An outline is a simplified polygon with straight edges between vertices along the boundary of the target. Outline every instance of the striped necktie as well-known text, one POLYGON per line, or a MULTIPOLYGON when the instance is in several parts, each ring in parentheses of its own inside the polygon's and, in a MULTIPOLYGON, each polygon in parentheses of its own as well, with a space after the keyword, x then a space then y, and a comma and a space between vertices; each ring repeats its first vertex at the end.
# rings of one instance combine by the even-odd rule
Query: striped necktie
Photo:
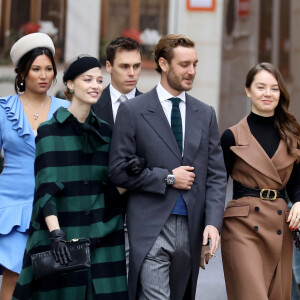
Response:
POLYGON ((172 103, 171 122, 171 128, 174 134, 178 146, 181 153, 182 153, 182 139, 183 135, 182 130, 182 122, 181 115, 179 107, 179 104, 181 100, 182 99, 174 97, 169 99, 172 103))
MULTIPOLYGON (((175 137, 178 146, 181 153, 182 153, 183 144, 182 139, 183 141, 182 122, 181 115, 179 107, 179 104, 181 100, 182 99, 174 97, 169 99, 172 103, 171 122, 171 128, 175 137)), ((178 198, 174 207, 171 213, 171 214, 180 215, 188 215, 187 208, 185 203, 183 199, 182 193, 179 193, 178 198)))

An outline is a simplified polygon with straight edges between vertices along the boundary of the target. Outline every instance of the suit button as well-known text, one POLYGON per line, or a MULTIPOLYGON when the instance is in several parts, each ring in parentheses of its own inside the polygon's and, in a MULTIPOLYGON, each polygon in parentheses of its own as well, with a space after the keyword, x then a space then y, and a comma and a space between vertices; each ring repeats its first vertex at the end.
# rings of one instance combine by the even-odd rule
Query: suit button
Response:
POLYGON ((88 180, 86 179, 84 180, 83 181, 83 182, 85 185, 88 184, 88 180))
POLYGON ((282 214, 282 210, 278 210, 277 212, 279 216, 280 215, 282 214))
POLYGON ((259 227, 258 229, 258 226, 255 226, 253 227, 254 231, 258 231, 259 227))
POLYGON ((259 212, 259 207, 255 207, 255 211, 258 212, 259 212))
POLYGON ((280 235, 282 234, 282 231, 281 230, 277 230, 277 234, 280 235))
POLYGON ((86 212, 85 210, 85 215, 89 215, 90 213, 91 212, 87 210, 86 212))

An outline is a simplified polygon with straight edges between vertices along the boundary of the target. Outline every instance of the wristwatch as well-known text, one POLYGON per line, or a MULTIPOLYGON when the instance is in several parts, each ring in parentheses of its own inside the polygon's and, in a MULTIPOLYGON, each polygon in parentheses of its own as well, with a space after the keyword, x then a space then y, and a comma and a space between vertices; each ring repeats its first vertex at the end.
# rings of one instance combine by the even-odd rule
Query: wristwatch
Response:
POLYGON ((169 171, 167 177, 165 179, 167 187, 168 186, 170 186, 174 184, 175 182, 175 177, 172 171, 169 171))

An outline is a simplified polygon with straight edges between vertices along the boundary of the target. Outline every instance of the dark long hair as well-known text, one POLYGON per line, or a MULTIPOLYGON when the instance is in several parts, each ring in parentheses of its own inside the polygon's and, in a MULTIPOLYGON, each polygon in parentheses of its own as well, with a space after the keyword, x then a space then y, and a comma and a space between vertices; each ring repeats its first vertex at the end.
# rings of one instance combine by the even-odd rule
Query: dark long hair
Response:
POLYGON ((277 68, 277 67, 270 63, 263 62, 258 64, 249 71, 246 78, 245 87, 250 89, 252 83, 256 74, 261 71, 264 70, 272 74, 277 80, 280 91, 280 95, 279 102, 275 110, 275 125, 281 139, 286 143, 289 153, 292 153, 294 148, 300 149, 300 126, 295 117, 292 113, 288 111, 289 106, 290 102, 290 97, 281 74, 277 68))
POLYGON ((17 73, 15 80, 15 89, 16 93, 24 92, 26 87, 24 78, 25 79, 30 69, 32 64, 36 58, 37 57, 44 54, 50 58, 53 67, 54 75, 53 81, 55 82, 56 80, 57 71, 56 66, 53 55, 52 54, 48 48, 40 47, 33 49, 24 55, 20 60, 18 64, 15 69, 16 75, 17 73))

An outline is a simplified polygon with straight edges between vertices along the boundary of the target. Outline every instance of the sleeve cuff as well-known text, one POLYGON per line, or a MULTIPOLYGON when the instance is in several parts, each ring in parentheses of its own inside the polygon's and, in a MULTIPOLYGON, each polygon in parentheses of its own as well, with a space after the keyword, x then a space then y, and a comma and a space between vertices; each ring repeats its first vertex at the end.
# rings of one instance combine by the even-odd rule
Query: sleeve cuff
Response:
POLYGON ((57 212, 56 205, 53 203, 50 202, 46 203, 46 204, 43 209, 43 213, 44 219, 49 216, 52 215, 53 215, 57 216, 57 212))

